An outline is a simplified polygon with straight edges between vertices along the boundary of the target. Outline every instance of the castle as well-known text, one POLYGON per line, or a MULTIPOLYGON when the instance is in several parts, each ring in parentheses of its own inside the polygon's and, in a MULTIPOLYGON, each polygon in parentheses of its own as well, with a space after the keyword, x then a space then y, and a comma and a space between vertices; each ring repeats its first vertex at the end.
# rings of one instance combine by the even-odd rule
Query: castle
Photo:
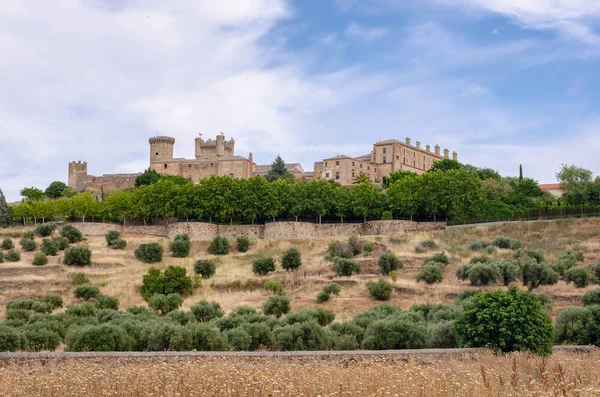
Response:
MULTIPOLYGON (((406 138, 405 142, 392 139, 375 143, 371 152, 365 155, 354 157, 339 155, 314 163, 314 172, 305 172, 299 163, 286 164, 286 169, 297 179, 307 181, 314 178, 332 180, 344 185, 352 185, 362 173, 373 181, 380 181, 394 171, 409 171, 420 174, 429 170, 434 162, 449 157, 449 150, 445 148, 443 158, 440 152, 440 147, 436 145, 433 152, 428 144, 424 150, 418 141, 412 146, 410 138, 406 138)), ((163 175, 174 175, 183 177, 195 183, 212 175, 217 175, 248 179, 257 176, 266 176, 272 165, 256 165, 250 152, 247 158, 235 155, 235 142, 232 138, 227 141, 222 133, 215 140, 198 137, 195 141, 195 159, 173 158, 175 139, 167 136, 157 136, 149 139, 150 149, 149 168, 163 175)), ((136 178, 142 173, 124 174, 107 174, 100 176, 88 175, 86 162, 69 162, 68 179, 68 186, 77 191, 91 190, 98 199, 102 199, 106 193, 134 187, 136 178)), ((452 158, 457 161, 457 152, 452 152, 452 158)))

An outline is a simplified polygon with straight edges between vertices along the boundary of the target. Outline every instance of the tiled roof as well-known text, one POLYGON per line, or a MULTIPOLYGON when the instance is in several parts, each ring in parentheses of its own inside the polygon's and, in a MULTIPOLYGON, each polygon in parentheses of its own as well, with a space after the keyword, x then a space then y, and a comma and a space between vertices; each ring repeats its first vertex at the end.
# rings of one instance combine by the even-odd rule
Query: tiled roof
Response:
POLYGON ((540 189, 544 191, 548 190, 552 190, 561 189, 561 185, 559 183, 555 183, 553 184, 539 184, 540 189))

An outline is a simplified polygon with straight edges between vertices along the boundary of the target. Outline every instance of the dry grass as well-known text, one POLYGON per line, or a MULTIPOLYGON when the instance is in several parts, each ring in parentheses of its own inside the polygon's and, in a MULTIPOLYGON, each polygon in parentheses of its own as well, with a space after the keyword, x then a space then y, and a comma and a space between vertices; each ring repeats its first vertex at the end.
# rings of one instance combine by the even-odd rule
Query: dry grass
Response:
POLYGON ((459 357, 433 357, 422 363, 418 355, 408 360, 362 358, 358 356, 300 357, 149 357, 73 358, 27 359, 6 361, 0 369, 0 395, 7 396, 278 396, 572 396, 600 396, 600 375, 597 370, 600 355, 597 351, 590 353, 575 353, 557 352, 549 358, 541 358, 521 353, 500 357, 485 353, 459 357))

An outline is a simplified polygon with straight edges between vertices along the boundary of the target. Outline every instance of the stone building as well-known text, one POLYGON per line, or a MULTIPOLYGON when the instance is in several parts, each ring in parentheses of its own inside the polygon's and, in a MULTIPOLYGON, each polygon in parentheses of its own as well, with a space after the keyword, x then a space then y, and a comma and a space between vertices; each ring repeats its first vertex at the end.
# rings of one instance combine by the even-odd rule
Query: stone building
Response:
MULTIPOLYGON (((334 180, 343 185, 351 185, 360 174, 364 174, 372 181, 381 181, 392 172, 399 171, 409 171, 420 175, 429 170, 434 162, 449 157, 449 150, 444 148, 443 157, 440 151, 440 147, 436 145, 432 153, 430 144, 423 148, 418 140, 413 146, 409 137, 403 142, 393 139, 375 143, 370 154, 354 157, 339 155, 314 163, 313 178, 334 180)), ((452 152, 452 159, 457 161, 458 157, 456 152, 452 152)))
MULTIPOLYGON (((296 179, 300 180, 303 179, 304 174, 306 174, 303 168, 300 163, 285 163, 285 167, 289 174, 293 175, 296 179)), ((268 174, 272 167, 272 165, 257 165, 254 170, 253 176, 259 176, 264 177, 268 174)))

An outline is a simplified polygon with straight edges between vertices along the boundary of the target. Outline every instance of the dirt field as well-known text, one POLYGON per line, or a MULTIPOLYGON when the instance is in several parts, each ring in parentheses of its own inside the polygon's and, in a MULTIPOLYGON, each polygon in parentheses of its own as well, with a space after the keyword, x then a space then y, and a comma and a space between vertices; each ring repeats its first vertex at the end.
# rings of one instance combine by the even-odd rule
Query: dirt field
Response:
POLYGON ((499 357, 488 352, 452 350, 448 351, 384 352, 357 354, 319 353, 192 354, 110 354, 74 355, 52 354, 19 358, 0 357, 0 395, 8 396, 316 396, 600 396, 600 374, 597 370, 600 354, 599 349, 584 349, 580 352, 558 349, 550 358, 542 358, 522 353, 517 353, 499 357))

